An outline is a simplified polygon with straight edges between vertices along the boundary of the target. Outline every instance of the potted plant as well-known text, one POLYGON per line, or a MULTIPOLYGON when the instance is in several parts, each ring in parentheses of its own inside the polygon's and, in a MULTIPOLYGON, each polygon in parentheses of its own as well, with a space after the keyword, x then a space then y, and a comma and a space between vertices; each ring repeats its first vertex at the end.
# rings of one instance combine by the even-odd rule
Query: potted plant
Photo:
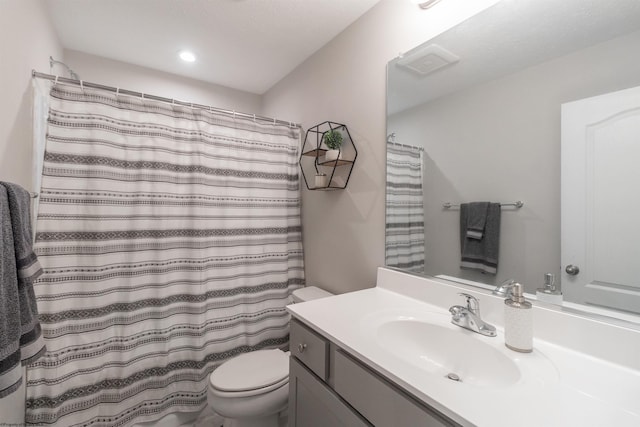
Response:
POLYGON ((342 133, 335 129, 331 129, 323 135, 323 141, 326 146, 329 150, 325 154, 325 161, 327 162, 336 160, 341 157, 340 148, 343 141, 343 137, 342 133))

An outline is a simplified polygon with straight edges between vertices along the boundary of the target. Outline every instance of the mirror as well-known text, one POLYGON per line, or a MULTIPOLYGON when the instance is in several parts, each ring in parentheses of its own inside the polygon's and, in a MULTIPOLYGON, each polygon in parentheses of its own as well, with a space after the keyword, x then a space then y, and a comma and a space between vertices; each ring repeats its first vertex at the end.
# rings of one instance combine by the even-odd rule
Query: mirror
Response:
MULTIPOLYGON (((597 213, 587 213, 587 220, 600 219, 599 227, 591 226, 588 236, 573 241, 566 224, 576 218, 567 217, 567 194, 589 191, 582 188, 568 186, 561 192, 561 177, 566 177, 566 154, 561 162, 568 108, 585 99, 640 87, 640 2, 633 0, 598 1, 586 0, 545 1, 527 0, 503 0, 479 14, 389 62, 387 92, 387 212, 386 243, 387 265, 431 276, 496 285, 507 279, 517 279, 531 295, 543 286, 544 273, 552 273, 563 291, 565 304, 611 309, 636 320, 640 311, 640 273, 632 270, 640 253, 638 226, 625 231, 611 224, 632 224, 636 216, 633 203, 640 207, 637 179, 598 181, 600 190, 609 196, 589 199, 597 213), (499 251, 496 274, 461 267, 460 204, 481 201, 502 203, 499 228, 499 251), (614 232, 626 239, 635 238, 635 246, 621 245, 614 232), (614 253, 616 258, 606 263, 593 263, 608 253, 614 253), (580 267, 580 275, 570 275, 565 269, 574 264, 580 267), (592 291, 602 287, 603 276, 608 279, 606 293, 592 291), (575 261, 575 246, 587 261, 575 261), (620 294, 626 296, 627 304, 620 304, 620 294), (616 269, 631 268, 623 275, 616 269), (618 203, 605 204, 617 196, 618 203), (620 248, 628 248, 629 254, 622 253, 620 248)), ((586 180, 600 179, 618 169, 616 161, 597 163, 609 155, 589 149, 593 158, 574 161, 573 169, 598 171, 586 180)), ((625 143, 640 139, 640 124, 634 115, 632 124, 622 123, 629 134, 625 143)), ((633 158, 638 165, 640 154, 636 145, 633 151, 618 151, 619 159, 633 158)), ((630 112, 612 115, 626 119, 630 112)), ((639 105, 628 111, 640 111, 639 105)))

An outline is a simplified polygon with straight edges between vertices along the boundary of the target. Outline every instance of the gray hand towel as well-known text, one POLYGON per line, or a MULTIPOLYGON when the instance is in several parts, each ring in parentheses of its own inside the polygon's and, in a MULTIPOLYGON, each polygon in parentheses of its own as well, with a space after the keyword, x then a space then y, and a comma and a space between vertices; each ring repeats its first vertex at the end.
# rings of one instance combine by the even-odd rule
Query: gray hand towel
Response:
POLYGON ((470 204, 461 204, 460 211, 460 224, 461 268, 479 270, 484 273, 497 274, 499 251, 500 227, 501 208, 499 203, 488 203, 483 234, 481 239, 467 237, 467 229, 470 204))
POLYGON ((0 324, 0 399, 18 389, 22 381, 22 365, 30 363, 38 358, 45 350, 40 325, 37 318, 37 310, 33 282, 43 273, 32 247, 32 238, 30 216, 30 194, 21 187, 14 184, 0 182, 0 237, 2 244, 0 255, 0 324))
POLYGON ((12 231, 9 210, 8 196, 4 187, 0 185, 0 238, 2 244, 0 248, 0 371, 0 398, 4 397, 17 389, 22 381, 22 370, 20 362, 20 348, 19 344, 21 333, 19 309, 18 282, 12 231))
POLYGON ((490 202, 473 202, 468 204, 467 213, 466 236, 467 238, 482 239, 485 227, 489 203, 490 202))

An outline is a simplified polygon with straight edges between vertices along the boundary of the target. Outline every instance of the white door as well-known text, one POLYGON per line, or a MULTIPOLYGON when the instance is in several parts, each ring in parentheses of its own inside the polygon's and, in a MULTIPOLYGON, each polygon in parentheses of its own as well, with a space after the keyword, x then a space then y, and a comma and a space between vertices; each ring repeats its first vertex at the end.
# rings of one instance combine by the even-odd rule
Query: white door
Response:
POLYGON ((562 287, 566 300, 640 313, 640 87, 568 103, 562 105, 561 171, 562 175, 561 197, 562 287))

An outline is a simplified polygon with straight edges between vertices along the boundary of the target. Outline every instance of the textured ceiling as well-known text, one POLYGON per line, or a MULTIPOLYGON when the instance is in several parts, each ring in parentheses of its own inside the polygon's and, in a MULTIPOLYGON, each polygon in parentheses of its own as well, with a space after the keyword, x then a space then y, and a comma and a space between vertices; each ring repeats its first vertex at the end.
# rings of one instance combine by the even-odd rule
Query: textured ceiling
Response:
POLYGON ((64 48, 93 54, 258 94, 264 93, 301 63, 376 4, 380 0, 46 0, 55 27, 64 48), (177 59, 177 53, 184 49, 192 50, 199 60, 191 65, 177 59))
MULTIPOLYGON (((397 59, 391 62, 388 69, 388 87, 387 112, 391 115, 459 90, 497 78, 534 65, 607 40, 640 30, 640 0, 503 0, 495 5, 448 31, 425 43, 425 45, 434 43, 445 48, 460 57, 460 61, 423 78, 396 65, 397 59)), ((409 58, 419 47, 403 55, 409 58)))

